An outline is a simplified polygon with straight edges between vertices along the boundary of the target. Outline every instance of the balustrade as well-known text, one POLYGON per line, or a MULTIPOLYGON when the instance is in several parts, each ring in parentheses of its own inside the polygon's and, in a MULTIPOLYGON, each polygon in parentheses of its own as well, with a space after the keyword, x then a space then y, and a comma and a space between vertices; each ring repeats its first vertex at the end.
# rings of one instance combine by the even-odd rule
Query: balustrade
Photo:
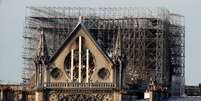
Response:
POLYGON ((45 84, 47 88, 110 88, 111 89, 116 87, 115 84, 111 83, 71 83, 59 82, 57 83, 45 83, 44 86, 45 84))

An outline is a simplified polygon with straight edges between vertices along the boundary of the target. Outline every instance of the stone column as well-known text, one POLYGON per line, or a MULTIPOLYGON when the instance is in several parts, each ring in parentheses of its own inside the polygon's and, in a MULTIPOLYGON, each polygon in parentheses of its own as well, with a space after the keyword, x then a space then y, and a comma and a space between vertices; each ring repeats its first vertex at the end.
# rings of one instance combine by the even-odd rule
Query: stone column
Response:
POLYGON ((120 97, 122 97, 120 92, 114 92, 113 97, 114 95, 113 99, 114 97, 114 101, 121 101, 122 98, 120 97))
POLYGON ((78 80, 80 84, 81 82, 81 65, 82 67, 81 62, 81 54, 82 48, 81 50, 82 42, 81 36, 79 36, 79 75, 78 80))
POLYGON ((42 91, 36 91, 35 94, 35 101, 43 101, 43 95, 42 91))
POLYGON ((4 100, 3 99, 3 90, 1 90, 0 95, 0 101, 4 100))
POLYGON ((47 85, 48 79, 47 74, 48 76, 47 72, 47 68, 49 67, 45 66, 44 71, 44 79, 42 80, 44 80, 43 84, 45 88, 47 85))
POLYGON ((73 68, 74 63, 73 58, 74 60, 74 50, 72 48, 71 53, 71 73, 70 71, 71 75, 71 81, 73 81, 73 72, 74 66, 73 68))
POLYGON ((89 78, 88 73, 89 75, 89 49, 87 49, 86 52, 86 83, 88 83, 89 78))
POLYGON ((122 87, 122 63, 120 59, 118 59, 119 65, 119 86, 121 90, 122 87))

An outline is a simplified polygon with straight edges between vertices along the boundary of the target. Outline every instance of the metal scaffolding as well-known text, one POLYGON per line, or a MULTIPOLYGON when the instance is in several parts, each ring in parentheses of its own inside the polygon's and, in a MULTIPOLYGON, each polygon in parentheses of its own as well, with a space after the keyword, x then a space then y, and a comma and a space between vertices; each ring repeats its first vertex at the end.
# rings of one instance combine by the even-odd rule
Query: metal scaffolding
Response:
MULTIPOLYGON (((109 56, 114 55, 115 48, 115 44, 117 39, 117 34, 120 33, 121 37, 122 45, 121 50, 122 54, 122 58, 124 65, 124 79, 127 85, 132 85, 142 81, 147 83, 152 80, 158 83, 166 86, 170 86, 176 84, 179 86, 184 85, 184 25, 182 21, 183 17, 179 15, 170 13, 167 9, 157 8, 153 9, 143 8, 90 8, 68 7, 28 7, 27 10, 28 10, 27 15, 25 21, 25 27, 23 36, 25 41, 23 57, 25 66, 23 78, 29 79, 33 73, 34 68, 33 59, 34 55, 35 55, 39 37, 39 28, 42 28, 44 32, 46 37, 49 54, 51 57, 62 44, 68 35, 75 27, 78 22, 79 16, 83 16, 84 20, 84 25, 90 32, 94 38, 100 46, 109 56)), ((173 92, 179 91, 172 87, 173 92)), ((180 91, 180 93, 184 91, 180 91)))

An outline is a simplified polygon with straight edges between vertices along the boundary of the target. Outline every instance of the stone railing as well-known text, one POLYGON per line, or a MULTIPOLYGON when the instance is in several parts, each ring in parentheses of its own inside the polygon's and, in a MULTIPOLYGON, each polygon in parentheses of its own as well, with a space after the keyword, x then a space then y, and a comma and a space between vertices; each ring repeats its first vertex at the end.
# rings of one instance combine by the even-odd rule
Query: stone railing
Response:
POLYGON ((85 89, 90 88, 100 89, 98 88, 102 89, 100 88, 108 89, 112 89, 116 87, 114 83, 71 83, 59 82, 57 83, 44 83, 44 87, 49 88, 70 88, 68 89, 73 88, 71 89, 76 88, 80 88, 83 89, 81 88, 85 89))

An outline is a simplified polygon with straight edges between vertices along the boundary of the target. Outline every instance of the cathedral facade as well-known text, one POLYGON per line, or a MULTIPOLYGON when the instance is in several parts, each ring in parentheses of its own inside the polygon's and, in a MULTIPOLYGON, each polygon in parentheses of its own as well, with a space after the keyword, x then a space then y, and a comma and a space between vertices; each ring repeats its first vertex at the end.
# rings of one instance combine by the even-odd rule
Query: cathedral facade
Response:
MULTIPOLYGON (((99 46, 89 32, 85 27, 81 20, 76 27, 66 39, 59 49, 52 58, 49 58, 44 34, 43 30, 41 33, 41 37, 40 39, 36 57, 35 56, 34 62, 36 66, 36 70, 34 80, 35 83, 33 87, 35 91, 35 100, 38 101, 121 101, 121 95, 120 91, 121 91, 122 79, 119 73, 121 73, 121 62, 117 66, 111 59, 99 46)), ((117 54, 116 60, 119 59, 117 54)))

